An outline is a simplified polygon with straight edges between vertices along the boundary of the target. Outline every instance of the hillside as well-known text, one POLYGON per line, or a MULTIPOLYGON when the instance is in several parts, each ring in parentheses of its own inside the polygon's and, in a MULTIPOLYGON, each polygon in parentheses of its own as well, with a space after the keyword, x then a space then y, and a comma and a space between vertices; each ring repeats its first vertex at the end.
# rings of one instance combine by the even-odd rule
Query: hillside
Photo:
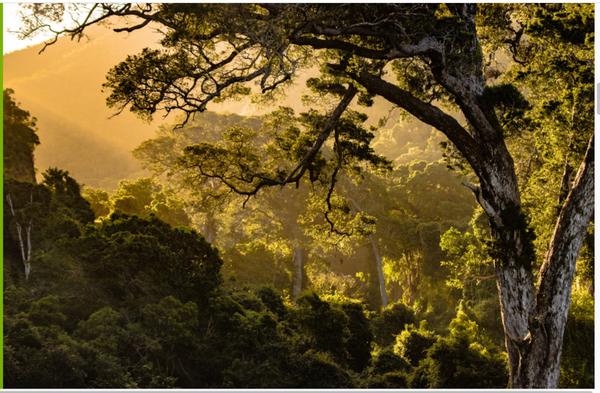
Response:
POLYGON ((40 45, 8 54, 4 58, 4 86, 15 90, 15 99, 37 117, 41 144, 37 150, 36 163, 38 174, 53 165, 68 170, 85 184, 96 186, 113 187, 117 179, 142 170, 128 152, 151 135, 155 125, 145 123, 128 113, 109 119, 111 112, 105 105, 101 85, 109 68, 132 51, 137 51, 151 41, 151 35, 131 34, 127 36, 118 36, 103 28, 92 29, 89 38, 77 43, 64 38, 39 55, 40 45))

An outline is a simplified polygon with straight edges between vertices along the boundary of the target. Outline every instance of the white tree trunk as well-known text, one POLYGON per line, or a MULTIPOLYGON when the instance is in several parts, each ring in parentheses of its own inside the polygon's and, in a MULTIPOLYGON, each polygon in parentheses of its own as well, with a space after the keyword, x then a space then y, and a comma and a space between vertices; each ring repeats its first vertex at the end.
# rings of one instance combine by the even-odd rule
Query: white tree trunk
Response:
POLYGON ((554 388, 558 387, 563 336, 571 300, 571 289, 575 273, 576 261, 594 210, 594 189, 593 138, 592 136, 584 160, 579 169, 572 189, 568 195, 560 212, 545 260, 540 270, 537 292, 533 284, 533 275, 526 259, 525 234, 519 227, 509 222, 507 214, 498 214, 498 220, 490 219, 493 233, 499 246, 498 250, 499 256, 496 260, 496 270, 499 295, 510 369, 510 388, 554 388))
POLYGON ((32 246, 31 237, 32 221, 31 219, 25 229, 26 235, 26 240, 24 240, 23 235, 23 231, 22 226, 20 222, 16 220, 16 215, 11 195, 8 193, 6 197, 12 217, 15 218, 15 223, 17 234, 17 238, 19 245, 22 261, 24 268, 25 279, 28 280, 31 272, 31 261, 32 246))
MULTIPOLYGON (((386 307, 389 303, 386 288, 385 282, 385 278, 382 265, 382 260, 377 243, 373 235, 369 235, 369 240, 373 254, 377 272, 378 278, 378 284, 380 296, 381 303, 382 307, 386 307)), ((356 200, 350 197, 347 197, 353 208, 356 212, 360 212, 361 209, 356 200)))
POLYGON ((589 223, 593 216, 594 206, 594 136, 589 143, 585 158, 578 171, 572 188, 560 212, 545 260, 540 271, 536 309, 530 319, 531 338, 528 348, 521 360, 521 369, 513 382, 513 386, 554 388, 558 386, 563 337, 571 301, 571 289, 575 273, 576 260, 585 237, 589 223))
POLYGON ((378 245, 372 234, 369 238, 374 257, 375 262, 377 270, 378 278, 379 289, 381 301, 381 305, 384 309, 388 304, 389 302, 386 290, 384 274, 382 264, 382 259, 380 255, 378 245))
POLYGON ((303 288, 304 262, 304 250, 299 246, 294 247, 293 260, 293 266, 292 289, 292 297, 294 300, 298 299, 303 288))
POLYGON ((208 243, 213 244, 216 239, 216 223, 214 218, 211 214, 207 214, 205 223, 204 224, 203 236, 208 243))

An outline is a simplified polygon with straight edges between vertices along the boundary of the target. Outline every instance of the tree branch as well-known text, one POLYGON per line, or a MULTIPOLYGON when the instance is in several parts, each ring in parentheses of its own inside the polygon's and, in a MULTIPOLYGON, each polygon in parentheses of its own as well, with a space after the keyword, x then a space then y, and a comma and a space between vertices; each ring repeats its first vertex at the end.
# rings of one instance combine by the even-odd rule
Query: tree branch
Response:
POLYGON ((329 215, 333 208, 331 201, 333 194, 334 189, 337 182, 337 176, 339 171, 342 167, 343 163, 343 153, 341 145, 340 147, 339 134, 337 131, 334 134, 335 141, 334 144, 334 150, 336 154, 336 165, 331 175, 329 187, 326 198, 327 209, 324 213, 324 217, 330 226, 330 231, 339 235, 346 236, 352 236, 353 230, 348 232, 337 229, 334 222, 329 215))
POLYGON ((336 49, 354 54, 358 56, 373 59, 394 59, 397 53, 389 50, 381 50, 364 47, 340 40, 334 39, 321 39, 313 37, 294 37, 289 41, 295 45, 310 46, 315 49, 336 49))
MULTIPOLYGON (((204 168, 205 159, 202 157, 193 160, 185 159, 183 164, 189 169, 195 169, 204 177, 217 179, 234 192, 240 195, 250 197, 256 195, 263 187, 276 186, 283 186, 287 184, 294 183, 298 184, 301 179, 309 168, 324 143, 336 126, 341 116, 352 100, 357 92, 356 87, 351 84, 337 106, 332 112, 313 145, 294 169, 284 178, 277 178, 265 173, 246 173, 248 167, 240 163, 238 169, 240 173, 227 173, 228 167, 223 165, 218 166, 217 170, 204 168)), ((202 155, 204 151, 200 149, 194 154, 194 149, 199 148, 198 146, 188 147, 193 155, 202 155)))
POLYGON ((478 149, 475 141, 471 135, 451 116, 447 114, 437 107, 421 100, 417 98, 409 92, 370 73, 363 71, 357 74, 349 73, 349 76, 367 89, 372 94, 381 96, 389 101, 405 110, 416 117, 423 122, 434 127, 443 133, 456 147, 460 152, 469 162, 477 173, 480 166, 480 161, 478 149))
POLYGON ((357 93, 356 87, 351 83, 344 96, 329 118, 327 122, 314 144, 294 170, 293 169, 284 181, 284 183, 297 182, 303 175, 308 168, 308 164, 313 160, 317 153, 321 148, 326 139, 328 138, 339 119, 357 93))
POLYGON ((570 296, 570 290, 575 270, 575 264, 590 221, 593 217, 594 205, 594 134, 589 141, 585 157, 580 166, 572 188, 562 208, 558 218, 546 258, 540 270, 539 285, 537 304, 538 310, 558 310, 559 305, 567 304, 564 297, 570 296))

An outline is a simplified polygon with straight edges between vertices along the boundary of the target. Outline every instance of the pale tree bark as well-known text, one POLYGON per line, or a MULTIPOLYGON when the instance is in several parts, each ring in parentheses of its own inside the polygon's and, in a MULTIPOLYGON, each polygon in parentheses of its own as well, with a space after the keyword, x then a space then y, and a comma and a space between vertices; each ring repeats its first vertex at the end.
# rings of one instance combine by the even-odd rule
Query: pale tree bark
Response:
POLYGON ((305 250, 301 246, 297 245, 293 249, 293 264, 292 287, 292 297, 294 300, 298 299, 303 289, 304 283, 303 284, 304 270, 304 260, 305 250))
MULTIPOLYGON (((522 209, 512 160, 503 142, 499 140, 492 145, 482 145, 482 164, 477 172, 480 182, 480 187, 473 188, 477 199, 489 218, 494 247, 495 270, 507 351, 509 356, 509 386, 513 388, 554 388, 558 386, 563 335, 570 303, 576 260, 593 213, 593 190, 594 186, 593 141, 592 136, 585 158, 580 167, 573 186, 560 212, 545 261, 540 272, 539 284, 535 287, 532 269, 532 264, 535 257, 531 238, 522 209)), ((490 122, 495 128, 493 116, 490 122)), ((489 113, 484 117, 491 118, 489 113)))
MULTIPOLYGON (((385 282, 385 276, 383 271, 382 260, 378 245, 376 240, 372 233, 369 236, 369 241, 375 264, 376 272, 377 270, 378 287, 380 298, 381 305, 384 309, 389 303, 385 282)), ((352 207, 357 213, 361 211, 361 209, 359 205, 354 198, 347 197, 348 201, 351 203, 352 207)))
POLYGON ((585 158, 578 171, 572 188, 560 212, 545 260, 540 271, 536 307, 530 318, 531 321, 529 347, 522 359, 518 375, 513 384, 521 386, 554 387, 558 385, 563 336, 571 300, 571 289, 575 272, 576 261, 594 210, 594 136, 589 142, 585 158))
POLYGON ((386 24, 362 22, 348 26, 339 26, 316 19, 297 28, 289 37, 291 43, 318 49, 331 49, 347 55, 360 57, 361 62, 349 61, 343 55, 337 64, 328 64, 329 69, 353 80, 348 91, 357 83, 371 95, 381 97, 442 132, 470 165, 480 184, 471 188, 488 217, 493 243, 493 257, 509 364, 509 385, 514 388, 556 388, 558 381, 559 363, 564 327, 570 303, 571 289, 577 256, 593 211, 593 139, 571 190, 560 212, 546 258, 539 275, 539 285, 535 285, 532 265, 535 260, 535 251, 527 218, 522 209, 520 192, 513 160, 505 141, 505 133, 497 118, 494 105, 487 100, 482 48, 479 42, 476 24, 477 4, 446 4, 456 21, 447 32, 430 31, 413 34, 391 18, 386 24), (461 111, 462 118, 454 117, 435 105, 435 101, 422 99, 400 85, 385 79, 388 61, 415 58, 427 66, 431 76, 431 83, 444 89, 461 111), (357 36, 381 39, 381 46, 361 46, 357 36))
MULTIPOLYGON (((531 264, 535 257, 532 241, 522 209, 512 159, 502 139, 481 145, 482 164, 477 172, 481 187, 475 190, 476 197, 488 216, 495 245, 494 255, 496 276, 510 370, 509 383, 511 388, 530 388, 534 387, 553 388, 558 386, 563 335, 569 307, 576 260, 593 212, 593 135, 584 159, 579 170, 573 187, 560 212, 545 262, 540 272, 539 284, 535 287, 531 264)), ((478 124, 480 128, 499 129, 494 114, 483 107, 484 117, 473 116, 472 124, 478 124), (489 125, 483 124, 487 118, 489 125)))
POLYGON ((24 268, 25 279, 28 280, 31 272, 31 264, 32 244, 31 237, 32 223, 32 219, 29 220, 24 230, 26 234, 23 234, 23 226, 16 218, 16 214, 13 203, 12 199, 11 194, 7 194, 6 197, 12 217, 15 219, 15 224, 21 257, 24 268))
POLYGON ((414 306, 416 299, 417 292, 420 281, 421 283, 420 267, 424 260, 421 252, 417 251, 407 251, 401 256, 401 260, 404 260, 404 265, 403 274, 405 278, 405 282, 406 290, 403 292, 408 294, 405 300, 410 306, 414 306))
POLYGON ((211 213, 207 213, 205 222, 204 224, 203 235, 205 239, 208 243, 212 244, 215 242, 216 238, 217 230, 217 226, 216 221, 214 217, 211 213))
POLYGON ((373 235, 369 235, 369 240, 373 254, 377 270, 378 278, 379 290, 381 302, 381 306, 384 308, 387 306, 389 302, 386 290, 385 283, 385 279, 382 264, 382 260, 377 243, 373 235))

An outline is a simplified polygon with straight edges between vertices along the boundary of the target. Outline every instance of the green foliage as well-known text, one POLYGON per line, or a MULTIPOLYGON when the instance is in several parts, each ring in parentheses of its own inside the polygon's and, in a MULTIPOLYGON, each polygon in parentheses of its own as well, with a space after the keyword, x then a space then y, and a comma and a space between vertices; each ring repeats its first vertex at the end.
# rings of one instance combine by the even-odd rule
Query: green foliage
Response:
POLYGON ((5 194, 7 202, 4 205, 4 235, 6 252, 15 255, 19 252, 17 223, 24 223, 35 225, 35 229, 32 234, 32 242, 36 243, 41 242, 44 238, 46 228, 53 222, 65 217, 61 213, 56 216, 50 214, 54 207, 51 202, 52 198, 51 191, 42 185, 38 185, 26 182, 20 182, 12 180, 7 180, 4 185, 5 194))
POLYGON ((185 203, 177 196, 175 191, 161 185, 151 178, 141 178, 134 180, 122 180, 115 191, 111 194, 102 190, 85 188, 84 195, 98 218, 105 218, 114 212, 138 216, 144 218, 155 216, 174 227, 184 226, 188 228, 191 224, 191 220, 186 210, 185 203))
POLYGON ((481 210, 474 214, 470 224, 471 228, 468 231, 462 232, 453 227, 447 230, 441 237, 440 242, 440 246, 445 255, 445 260, 439 263, 447 268, 449 272, 449 276, 446 282, 447 285, 465 291, 470 291, 472 287, 478 285, 489 276, 494 275, 493 262, 490 257, 486 241, 488 237, 487 231, 481 223, 481 210))
POLYGON ((222 263, 214 249, 193 231, 173 228, 156 218, 144 219, 133 216, 114 214, 107 220, 103 221, 100 225, 86 228, 86 232, 71 245, 72 249, 78 253, 84 273, 89 277, 94 277, 97 290, 116 301, 141 301, 174 294, 184 300, 194 300, 200 302, 220 284, 219 270, 222 263))
POLYGON ((415 318, 414 311, 402 303, 393 303, 384 308, 380 315, 372 319, 372 323, 374 334, 374 339, 380 346, 384 347, 393 343, 397 334, 403 331, 407 325, 415 322, 415 318))
POLYGON ((536 236, 533 243, 536 252, 535 267, 540 266, 547 250, 557 216, 566 195, 564 185, 572 182, 576 170, 584 155, 588 140, 593 132, 594 89, 593 68, 593 6, 586 4, 542 4, 533 6, 514 5, 506 9, 495 5, 483 8, 481 14, 489 30, 484 40, 491 46, 504 46, 518 62, 498 66, 506 69, 496 86, 512 86, 525 94, 529 107, 522 113, 517 113, 506 128, 508 145, 514 158, 522 190, 524 210, 531 219, 531 226, 536 236))
POLYGON ((76 180, 71 177, 68 172, 57 168, 49 168, 42 174, 43 178, 42 184, 48 188, 51 192, 53 197, 53 204, 63 211, 68 215, 75 220, 84 223, 93 222, 94 216, 89 204, 81 195, 80 187, 76 180))
POLYGON ((481 335, 477 324, 469 318, 461 306, 458 310, 456 318, 451 322, 448 336, 440 338, 427 350, 425 358, 420 361, 418 366, 414 370, 409 379, 410 386, 414 388, 437 388, 441 387, 464 388, 484 387, 497 388, 506 387, 507 381, 506 356, 492 345, 484 345, 485 337, 481 335))
MULTIPOLYGON (((346 366, 363 367, 370 361, 370 331, 364 308, 356 303, 329 304, 315 296, 306 298, 304 305, 296 309, 289 307, 275 290, 266 288, 228 293, 219 289, 218 273, 220 262, 214 250, 193 232, 175 229, 155 218, 148 220, 114 213, 109 219, 89 226, 78 237, 67 242, 58 242, 42 260, 49 265, 59 250, 76 266, 62 272, 82 282, 74 302, 70 290, 57 281, 44 284, 54 295, 42 297, 14 286, 6 288, 9 295, 5 333, 7 370, 12 374, 7 380, 8 386, 111 387, 241 387, 323 387, 356 386, 346 366)), ((42 289, 40 278, 48 279, 48 273, 41 269, 37 279, 28 283, 42 289)))
POLYGON ((223 253, 224 265, 224 275, 234 278, 236 282, 260 286, 267 285, 271 285, 280 290, 291 288, 292 279, 290 271, 291 252, 281 252, 288 249, 274 250, 256 238, 249 238, 246 243, 242 243, 243 239, 231 249, 225 249, 223 253))
POLYGON ((286 314, 286 308, 280 295, 271 287, 264 287, 259 287, 256 291, 257 295, 268 310, 274 314, 280 319, 284 318, 286 314))
POLYGON ((407 377, 405 373, 394 371, 396 372, 391 372, 380 375, 374 376, 369 379, 368 386, 370 388, 377 388, 392 389, 407 388, 408 386, 407 377))
MULTIPOLYGON (((114 214, 110 218, 88 226, 77 238, 55 244, 41 260, 50 266, 56 255, 64 255, 71 267, 67 272, 84 285, 69 290, 58 283, 46 283, 46 290, 55 294, 38 298, 13 286, 8 288, 9 297, 6 336, 6 367, 12 374, 7 383, 11 386, 50 386, 139 387, 351 387, 363 384, 373 387, 406 387, 411 379, 412 365, 389 348, 378 351, 372 359, 370 350, 374 342, 372 328, 378 337, 394 338, 414 316, 411 310, 400 304, 393 305, 379 314, 370 315, 360 303, 339 296, 326 299, 310 293, 299 299, 297 307, 288 305, 275 290, 263 287, 253 291, 222 291, 218 277, 219 263, 216 253, 193 232, 173 228, 155 218, 150 219, 114 214), (64 302, 66 296, 72 296, 70 290, 78 291, 79 300, 64 302), (49 368, 45 363, 49 358, 61 369, 49 368)), ((38 279, 49 277, 48 272, 41 270, 38 279)), ((454 323, 450 330, 461 332, 454 323)), ((40 286, 41 281, 31 281, 32 285, 40 286)), ((407 347, 414 347, 398 339, 407 347)))
POLYGON ((372 363, 368 370, 367 378, 367 387, 372 388, 404 388, 408 387, 407 378, 412 366, 405 359, 394 352, 391 347, 386 347, 376 352, 373 356, 372 363))
POLYGON ((372 373, 378 375, 384 375, 392 372, 403 371, 409 371, 411 367, 410 363, 403 357, 398 355, 391 347, 385 347, 373 356, 372 365, 372 373))
MULTIPOLYGON (((180 167, 190 169, 202 177, 210 179, 217 179, 220 183, 239 194, 246 195, 253 195, 263 187, 286 184, 286 180, 300 161, 306 156, 319 137, 329 118, 313 110, 297 115, 289 108, 280 108, 264 118, 263 126, 259 129, 236 126, 223 130, 222 139, 216 142, 201 142, 184 148, 184 153, 180 160, 180 167)), ((361 125, 366 121, 366 115, 349 110, 336 124, 333 131, 337 136, 334 148, 339 154, 331 155, 317 152, 305 169, 311 182, 319 181, 324 183, 336 166, 341 165, 348 166, 350 170, 358 171, 362 162, 375 167, 384 167, 388 165, 388 161, 374 152, 369 143, 375 136, 361 125)))
POLYGON ((35 183, 35 175, 33 151, 40 142, 36 130, 36 119, 30 115, 28 111, 22 109, 13 97, 14 93, 13 89, 4 89, 3 94, 3 126, 4 146, 9 148, 4 148, 4 178, 24 182, 35 183))
POLYGON ((525 131, 532 130, 528 120, 525 116, 526 111, 531 108, 528 102, 521 92, 513 84, 505 83, 486 87, 481 97, 481 99, 485 104, 494 109, 500 123, 501 123, 505 138, 513 137, 525 131))
POLYGON ((345 361, 349 356, 346 345, 351 333, 348 325, 349 321, 347 316, 343 311, 333 307, 328 303, 322 300, 315 293, 308 293, 298 299, 299 310, 297 316, 300 324, 305 330, 310 338, 311 346, 322 352, 328 352, 339 362, 345 363, 345 361))
POLYGON ((5 355, 7 376, 5 382, 7 386, 20 386, 39 387, 54 386, 62 388, 71 388, 83 386, 85 377, 84 366, 84 360, 77 350, 77 343, 58 326, 36 326, 24 315, 18 315, 5 318, 5 341, 7 348, 5 355))
POLYGON ((580 4, 576 5, 570 4, 554 4, 536 8, 534 13, 535 17, 529 28, 532 35, 546 35, 550 29, 557 37, 566 42, 577 45, 588 44, 593 34, 594 27, 593 24, 594 19, 593 12, 593 8, 588 5, 580 4))
POLYGON ((108 192, 100 189, 96 189, 85 187, 81 195, 89 202, 91 208, 94 213, 95 217, 99 217, 108 216, 111 210, 110 200, 110 196, 108 192))
POLYGON ((348 318, 348 328, 350 335, 346 343, 348 354, 348 364, 351 369, 356 372, 360 372, 367 366, 371 359, 371 343, 373 340, 373 335, 369 321, 366 316, 364 305, 356 302, 345 302, 341 304, 341 308, 348 318))
POLYGON ((429 163, 416 161, 408 165, 409 171, 408 176, 402 176, 400 181, 405 184, 407 201, 418 216, 425 222, 460 222, 470 215, 475 205, 472 196, 466 188, 461 185, 461 179, 449 173, 444 164, 440 161, 429 163))
POLYGON ((573 294, 572 302, 565 330, 564 345, 561 360, 561 371, 559 385, 563 388, 589 388, 594 386, 594 358, 595 354, 594 337, 594 300, 592 295, 583 290, 574 289, 573 294), (581 343, 586 343, 586 345, 581 345, 581 343))
POLYGON ((41 184, 11 180, 7 180, 4 185, 5 194, 7 201, 4 205, 4 227, 5 255, 11 256, 7 263, 10 267, 10 279, 21 280, 23 275, 18 273, 23 272, 22 260, 25 252, 32 264, 32 271, 35 276, 37 258, 57 241, 65 241, 79 236, 84 225, 93 220, 93 213, 88 204, 80 195, 78 183, 65 172, 57 169, 51 169, 44 173, 45 182, 41 184), (19 226, 21 230, 21 238, 19 238, 19 226))
POLYGON ((349 373, 338 366, 327 354, 310 351, 301 356, 299 366, 303 375, 295 386, 299 388, 344 388, 353 386, 353 380, 349 373))
POLYGON ((58 296, 54 295, 50 295, 34 301, 30 305, 28 313, 28 317, 31 322, 38 326, 63 326, 67 318, 63 313, 58 296))
POLYGON ((401 333, 396 336, 396 341, 394 345, 394 352, 401 356, 409 361, 411 365, 416 366, 426 355, 427 350, 434 344, 436 343, 437 339, 434 332, 427 329, 427 325, 425 321, 421 321, 417 329, 413 324, 407 325, 401 333))

